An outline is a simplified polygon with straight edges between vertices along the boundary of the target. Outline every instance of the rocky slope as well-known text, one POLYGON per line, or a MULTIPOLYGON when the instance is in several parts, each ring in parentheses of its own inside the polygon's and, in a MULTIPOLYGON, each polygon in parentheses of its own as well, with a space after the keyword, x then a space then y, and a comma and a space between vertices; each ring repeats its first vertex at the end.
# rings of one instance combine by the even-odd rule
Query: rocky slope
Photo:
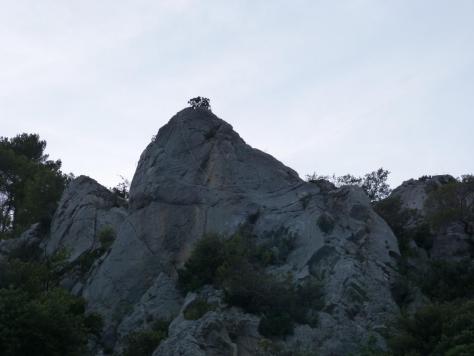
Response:
POLYGON ((177 271, 187 259, 195 243, 206 233, 218 233, 228 237, 244 225, 263 242, 278 231, 287 231, 296 237, 295 245, 283 265, 273 268, 272 274, 290 273, 298 280, 312 277, 322 281, 325 295, 324 306, 319 312, 319 326, 298 325, 292 336, 276 340, 291 349, 317 350, 319 355, 341 355, 353 352, 372 334, 383 345, 382 333, 386 327, 386 321, 399 312, 390 292, 391 281, 396 275, 395 256, 399 255, 397 240, 385 221, 374 212, 365 194, 356 187, 335 188, 323 182, 319 184, 305 182, 292 170, 269 155, 247 145, 231 127, 208 110, 187 108, 176 114, 158 133, 142 154, 131 187, 128 207, 89 177, 78 177, 66 190, 53 220, 50 236, 44 246, 49 254, 64 247, 71 251, 70 260, 79 267, 64 284, 87 299, 90 309, 103 314, 106 324, 101 345, 97 345, 96 352, 106 349, 120 350, 124 337, 132 331, 145 329, 156 319, 172 319, 168 338, 159 346, 153 355, 261 355, 262 338, 257 329, 259 317, 225 305, 221 292, 208 287, 196 292, 203 298, 215 300, 219 307, 196 320, 185 320, 182 312, 196 297, 195 292, 184 296, 176 287, 177 271), (111 244, 104 244, 101 237, 106 227, 113 228, 115 238, 111 244))

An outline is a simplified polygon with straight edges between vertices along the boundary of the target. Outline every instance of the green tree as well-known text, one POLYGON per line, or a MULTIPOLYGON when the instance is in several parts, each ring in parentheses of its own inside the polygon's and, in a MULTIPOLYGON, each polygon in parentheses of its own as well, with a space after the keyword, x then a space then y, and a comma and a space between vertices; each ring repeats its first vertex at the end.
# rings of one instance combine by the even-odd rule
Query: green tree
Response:
POLYGON ((381 168, 377 170, 366 174, 362 177, 358 177, 348 174, 341 176, 336 176, 334 173, 332 176, 324 175, 319 175, 315 173, 306 176, 308 181, 316 183, 321 180, 329 181, 337 187, 340 187, 346 185, 355 185, 362 188, 372 202, 376 202, 386 198, 391 193, 391 189, 387 182, 388 177, 390 173, 389 171, 381 168))
POLYGON ((21 232, 32 224, 40 221, 44 227, 48 226, 67 181, 68 177, 61 172, 61 160, 50 161, 44 151, 46 147, 46 141, 40 139, 39 135, 23 133, 12 138, 0 137, 0 233, 3 237, 15 235, 21 232))
POLYGON ((50 257, 44 257, 39 253, 31 253, 22 249, 12 253, 9 260, 3 262, 0 268, 0 346, 1 354, 6 356, 27 355, 49 356, 72 355, 83 355, 90 336, 99 334, 102 326, 102 321, 99 315, 86 313, 86 304, 84 299, 73 295, 58 285, 67 268, 67 254, 62 251, 50 257))
POLYGON ((210 99, 208 98, 198 96, 189 100, 188 103, 193 109, 202 108, 211 111, 210 103, 210 99))

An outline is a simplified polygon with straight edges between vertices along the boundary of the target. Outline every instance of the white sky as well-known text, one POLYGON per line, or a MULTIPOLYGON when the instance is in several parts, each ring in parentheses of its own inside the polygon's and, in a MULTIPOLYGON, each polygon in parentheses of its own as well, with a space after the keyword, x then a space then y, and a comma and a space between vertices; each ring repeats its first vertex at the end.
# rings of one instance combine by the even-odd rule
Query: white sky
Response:
POLYGON ((47 150, 53 159, 62 158, 64 172, 89 175, 108 187, 115 185, 122 175, 131 179, 141 153, 157 130, 193 96, 210 97, 214 113, 230 123, 248 143, 273 155, 304 176, 315 171, 321 174, 363 174, 382 166, 392 171, 391 184, 398 185, 402 180, 427 174, 449 173, 456 175, 474 172, 474 0, 437 1, 431 0, 263 1, 121 0, 0 0, 0 136, 12 136, 21 132, 38 133, 48 142, 47 150))

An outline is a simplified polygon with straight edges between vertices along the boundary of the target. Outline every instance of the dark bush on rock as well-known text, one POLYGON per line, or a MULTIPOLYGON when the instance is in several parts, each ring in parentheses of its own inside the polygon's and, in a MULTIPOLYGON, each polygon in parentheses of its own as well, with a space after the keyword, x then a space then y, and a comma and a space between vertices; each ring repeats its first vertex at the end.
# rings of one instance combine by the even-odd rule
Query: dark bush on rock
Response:
POLYGON ((451 301, 459 299, 470 299, 474 298, 474 262, 470 259, 465 259, 460 261, 435 261, 431 262, 429 268, 423 275, 419 282, 423 293, 428 296, 433 300, 441 302, 447 301, 451 301))
POLYGON ((296 283, 291 276, 280 276, 271 274, 265 271, 268 262, 263 253, 262 246, 256 246, 252 236, 238 234, 226 240, 215 235, 205 236, 196 245, 184 268, 179 271, 179 284, 186 291, 195 290, 207 283, 224 290, 226 303, 240 307, 246 311, 262 316, 260 328, 260 332, 265 336, 281 336, 292 332, 294 322, 304 323, 315 325, 317 319, 311 311, 321 308, 323 296, 320 284, 313 280, 296 283), (278 325, 273 324, 278 319, 278 325))
POLYGON ((212 305, 201 299, 198 299, 187 306, 183 313, 184 318, 188 320, 197 320, 201 318, 205 314, 209 311, 215 310, 215 306, 212 305))
POLYGON ((126 337, 126 344, 122 356, 151 356, 154 351, 165 338, 167 337, 168 333, 169 321, 158 320, 153 323, 150 329, 134 332, 133 332, 126 337))
POLYGON ((474 350, 474 303, 473 300, 461 303, 456 303, 434 304, 426 306, 418 310, 412 317, 408 316, 403 316, 398 319, 397 326, 398 331, 394 334, 389 341, 391 348, 395 355, 429 355, 466 356, 471 355, 474 350))
POLYGON ((83 355, 89 338, 93 335, 98 335, 102 327, 102 320, 98 314, 85 314, 85 300, 79 297, 74 296, 59 286, 59 280, 66 267, 66 253, 59 253, 53 256, 39 260, 29 260, 11 259, 2 265, 0 280, 0 348, 2 355, 10 356, 17 355, 59 356, 66 355, 83 355))

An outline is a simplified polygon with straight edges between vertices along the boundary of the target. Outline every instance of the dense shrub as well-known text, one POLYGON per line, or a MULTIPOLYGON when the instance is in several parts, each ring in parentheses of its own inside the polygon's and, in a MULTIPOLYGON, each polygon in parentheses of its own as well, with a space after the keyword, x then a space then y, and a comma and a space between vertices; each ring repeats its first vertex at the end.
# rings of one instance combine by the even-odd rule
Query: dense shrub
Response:
POLYGON ((472 227, 474 223, 474 180, 467 176, 460 181, 453 181, 439 187, 430 193, 425 203, 425 206, 428 213, 428 219, 432 227, 439 229, 451 223, 456 222, 462 223, 465 227, 466 233, 473 234, 472 227))
POLYGON ((327 234, 331 233, 334 228, 335 224, 334 220, 333 220, 328 214, 324 213, 318 217, 317 223, 320 230, 327 234))
POLYGON ((209 311, 215 310, 215 306, 212 305, 201 299, 198 299, 187 306, 183 313, 185 319, 190 320, 195 320, 199 319, 205 314, 209 311))
POLYGON ((448 301, 452 301, 458 299, 465 299, 474 298, 474 262, 470 259, 465 259, 461 261, 435 261, 431 262, 427 270, 419 280, 419 283, 424 294, 428 296, 433 300, 441 302, 448 301))
POLYGON ((433 236, 429 225, 423 221, 416 210, 403 208, 399 197, 391 197, 374 204, 374 208, 379 215, 388 223, 398 240, 400 252, 405 256, 413 254, 410 248, 410 241, 414 240, 417 246, 429 250, 432 246, 433 236))
POLYGON ((59 288, 55 288, 47 292, 42 293, 34 297, 19 289, 0 289, 0 347, 3 355, 42 355, 47 356, 82 355, 86 344, 88 333, 98 333, 102 324, 97 316, 85 316, 84 302, 81 298, 75 297, 64 290, 59 288))
POLYGON ((389 342, 392 349, 395 355, 466 355, 471 355, 470 351, 474 350, 474 300, 462 303, 434 304, 426 306, 418 310, 412 317, 406 316, 402 316, 397 323, 397 327, 398 331, 391 338, 389 342))
POLYGON ((109 249, 113 243, 116 237, 116 233, 114 229, 110 226, 106 226, 100 230, 98 234, 99 241, 101 245, 101 248, 105 250, 109 249))
POLYGON ((196 245, 183 270, 179 271, 179 283, 185 291, 194 290, 206 284, 212 284, 217 288, 224 289, 226 301, 230 304, 241 307, 248 312, 257 314, 262 316, 260 331, 264 336, 280 336, 284 333, 291 333, 294 322, 307 323, 314 325, 318 320, 310 310, 320 308, 322 303, 321 285, 312 280, 303 282, 299 285, 295 284, 290 275, 284 278, 270 274, 265 271, 268 261, 265 257, 264 248, 256 245, 252 236, 238 234, 227 240, 215 235, 205 236, 196 245), (279 321, 278 325, 272 325, 275 320, 279 321))
POLYGON ((198 96, 189 100, 188 103, 193 109, 201 108, 207 110, 211 111, 210 100, 211 99, 207 98, 198 96))
POLYGON ((153 323, 150 329, 141 331, 133 332, 126 337, 124 350, 123 351, 122 356, 151 356, 154 351, 165 338, 167 337, 168 333, 169 321, 162 320, 158 320, 153 323))
POLYGON ((402 275, 401 275, 391 284, 390 288, 392 296, 394 300, 397 304, 401 308, 407 305, 413 300, 412 289, 411 284, 409 279, 402 275))
POLYGON ((97 314, 85 314, 85 301, 81 298, 72 295, 67 291, 59 287, 59 280, 66 266, 66 253, 59 253, 54 256, 41 260, 28 260, 12 259, 4 264, 1 269, 0 283, 0 349, 3 355, 46 355, 51 356, 58 355, 83 355, 89 336, 99 333, 102 325, 101 319, 97 314))
POLYGON ((381 168, 377 170, 366 174, 362 177, 358 177, 348 174, 341 176, 336 176, 334 173, 332 176, 312 174, 313 175, 307 175, 307 180, 313 183, 317 183, 322 180, 329 181, 337 187, 340 187, 346 185, 355 185, 361 187, 372 202, 379 201, 389 196, 391 189, 386 181, 390 172, 381 168))

